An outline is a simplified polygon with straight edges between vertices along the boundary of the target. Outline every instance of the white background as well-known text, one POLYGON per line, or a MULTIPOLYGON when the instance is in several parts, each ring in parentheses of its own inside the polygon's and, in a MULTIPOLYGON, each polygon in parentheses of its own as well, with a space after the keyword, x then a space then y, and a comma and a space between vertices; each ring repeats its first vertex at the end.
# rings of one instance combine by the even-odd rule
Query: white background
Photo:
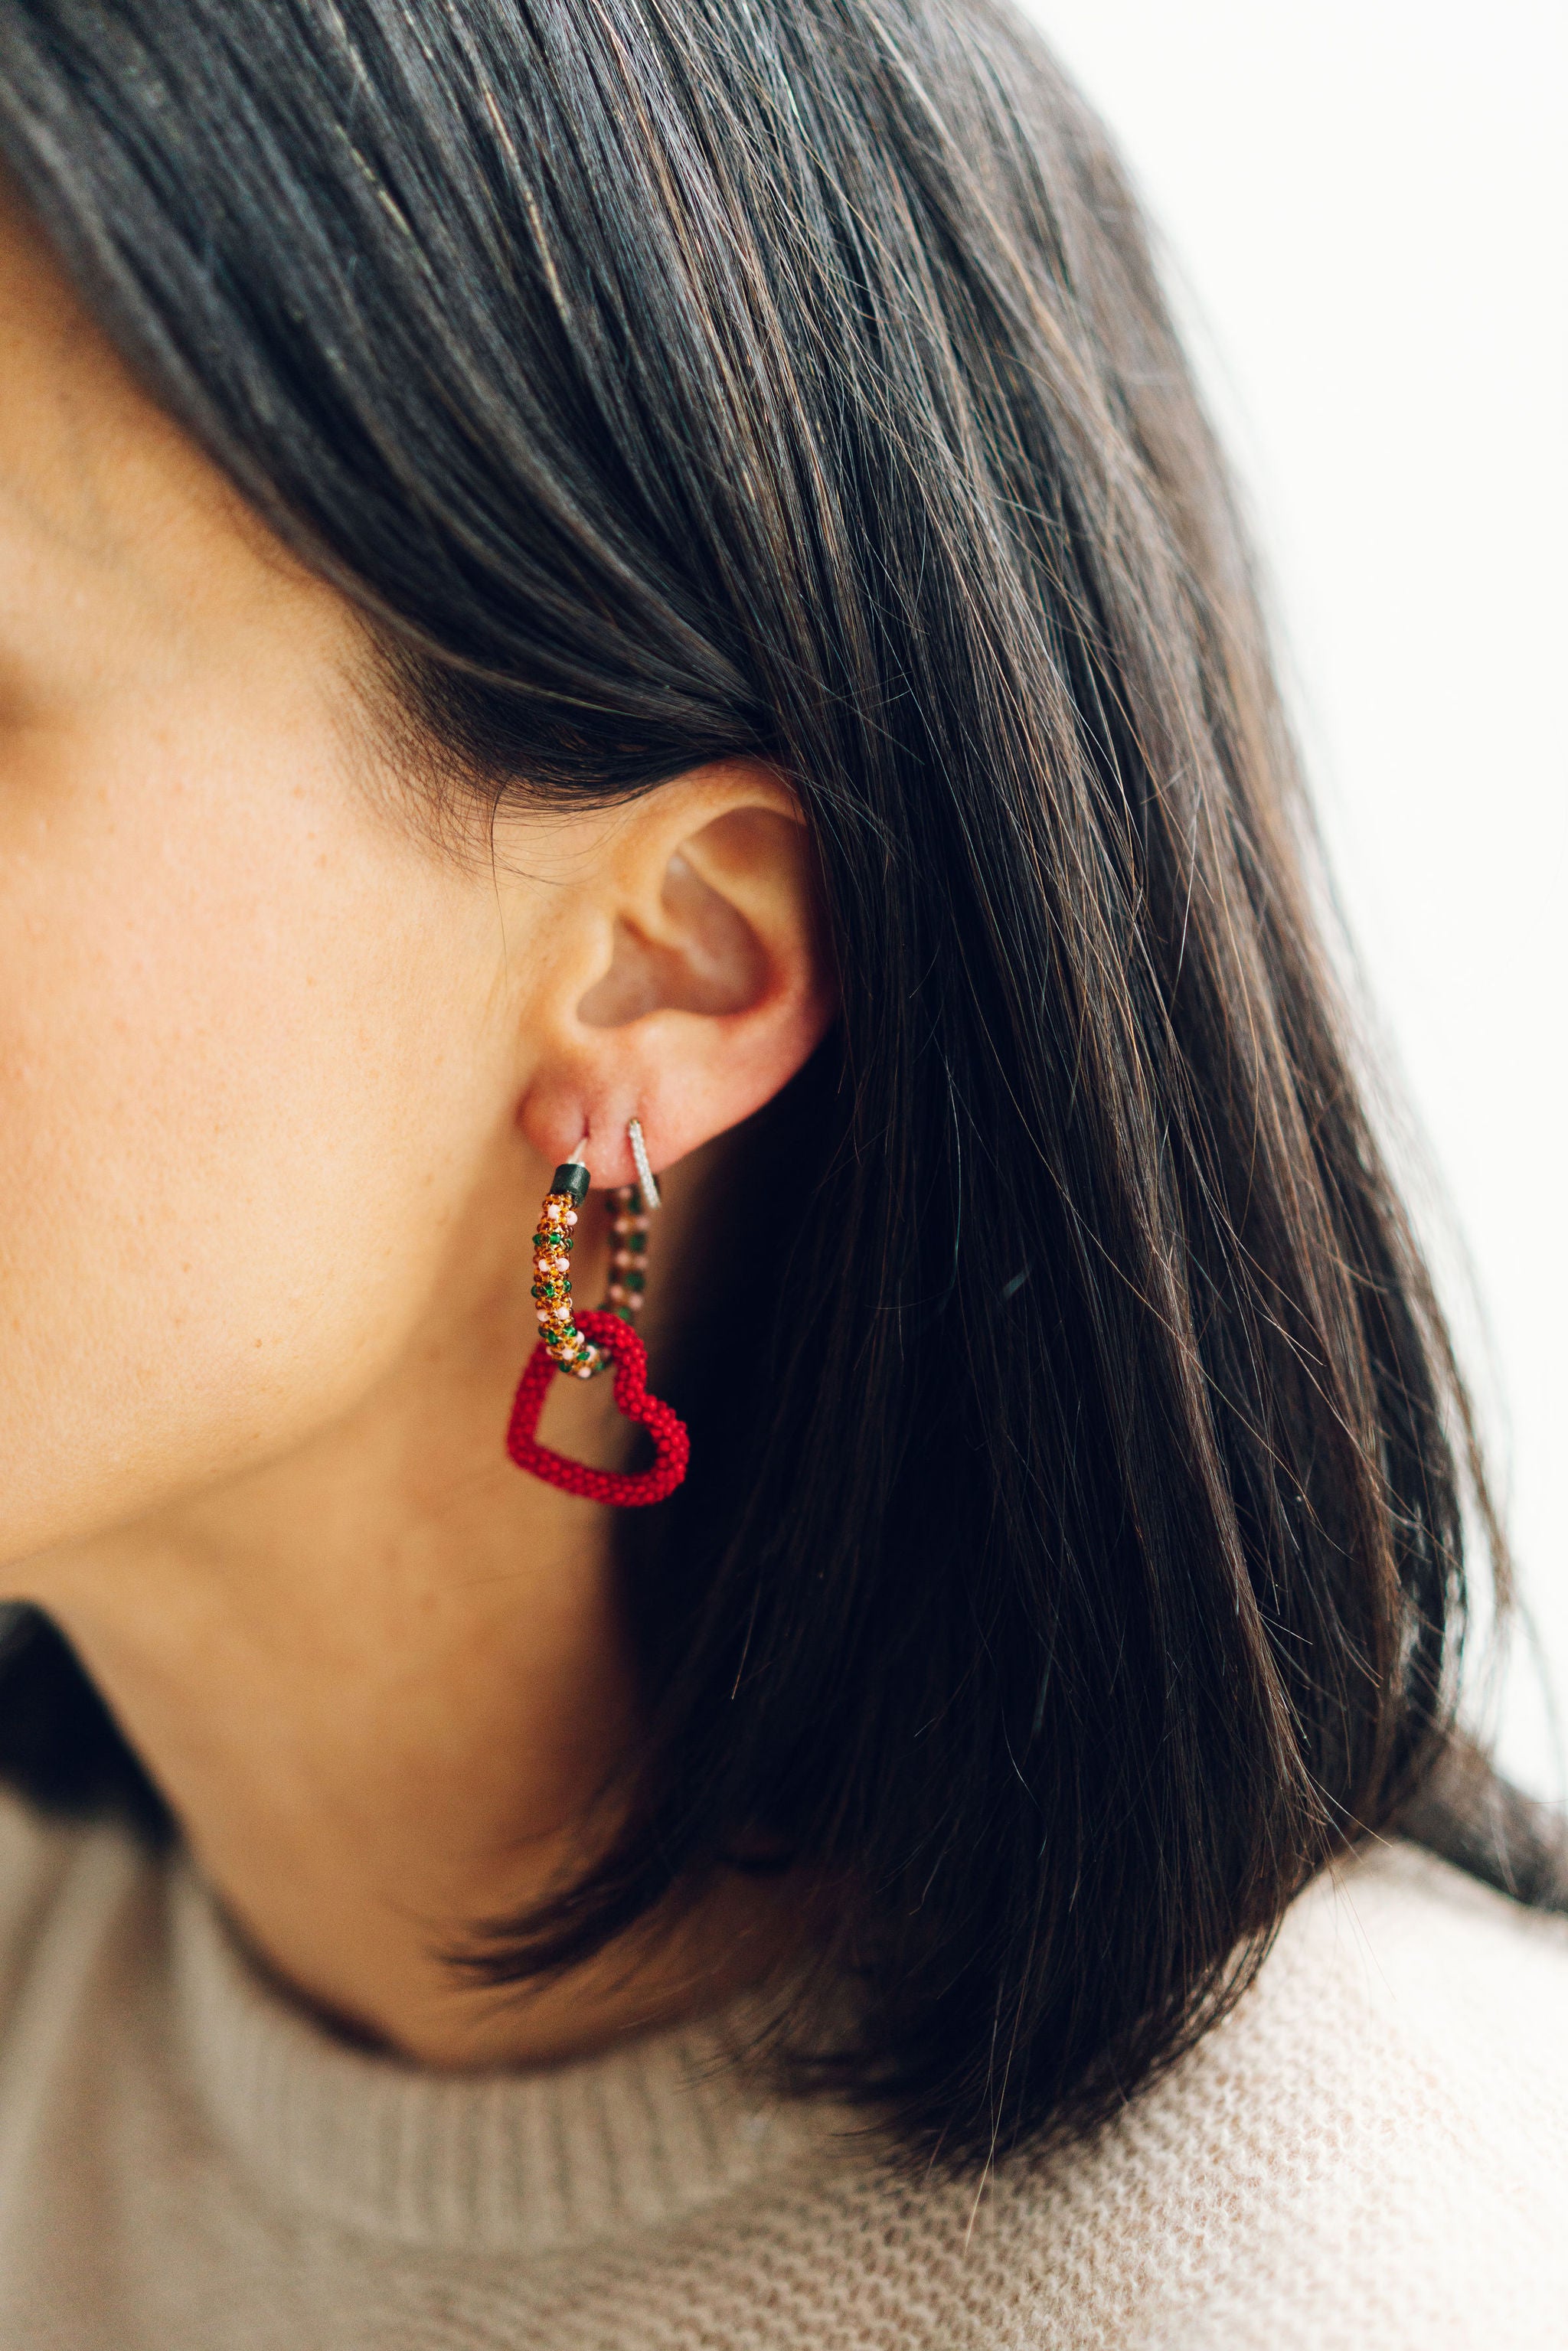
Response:
MULTIPOLYGON (((1527 1599, 1559 1698, 1568 1709, 1568 1514, 1563 1493, 1568 1412, 1568 1051, 1567 595, 1568 9, 1558 0, 1491 0, 1485 10, 1434 0, 1025 0, 1112 129, 1163 235, 1179 306, 1247 492, 1273 588, 1310 774, 1373 1000, 1447 1201, 1422 1186, 1447 1292, 1485 1409, 1527 1599)), ((1518 1656, 1501 1696, 1503 1760, 1530 1785, 1560 1794, 1561 1769, 1537 1672, 1518 1656)))

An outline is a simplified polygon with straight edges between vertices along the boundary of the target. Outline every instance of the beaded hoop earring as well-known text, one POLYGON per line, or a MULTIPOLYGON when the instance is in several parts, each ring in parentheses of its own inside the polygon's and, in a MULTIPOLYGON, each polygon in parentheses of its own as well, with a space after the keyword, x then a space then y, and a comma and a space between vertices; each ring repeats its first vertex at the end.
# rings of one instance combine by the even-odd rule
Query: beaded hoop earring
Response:
POLYGON ((534 1232, 534 1301, 541 1335, 516 1392, 506 1447, 514 1464, 566 1491, 623 1507, 645 1506, 664 1499, 685 1479, 689 1458, 689 1433, 671 1407, 646 1391, 646 1352, 632 1325, 643 1301, 650 1211, 661 1205, 639 1121, 633 1119, 627 1128, 639 1181, 609 1194, 612 1240, 610 1285, 603 1307, 578 1315, 571 1296, 570 1266, 580 1210, 591 1188, 585 1139, 572 1158, 556 1169, 534 1232), (652 1468, 636 1473, 603 1472, 538 1444, 535 1434, 554 1372, 586 1380, 613 1367, 615 1404, 626 1418, 648 1429, 656 1451, 652 1468))

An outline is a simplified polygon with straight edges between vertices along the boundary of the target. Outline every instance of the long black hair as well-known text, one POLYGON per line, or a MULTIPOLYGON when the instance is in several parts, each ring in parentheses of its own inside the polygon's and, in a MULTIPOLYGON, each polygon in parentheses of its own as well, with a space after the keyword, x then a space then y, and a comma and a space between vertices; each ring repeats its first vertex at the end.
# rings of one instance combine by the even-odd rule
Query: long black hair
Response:
MULTIPOLYGON (((696 1469, 677 1500, 626 1537, 648 1717, 614 1849, 481 1954, 497 1978, 570 1963, 729 1868, 797 1866, 821 1886, 821 1969, 854 1994, 816 2073, 881 2105, 911 2142, 959 2160, 1102 2115, 1180 2051, 1244 1981, 1288 1900, 1329 1855, 1414 1805, 1435 1840, 1465 1603, 1464 1520, 1496 1534, 1442 1321, 1363 1103, 1317 929, 1315 864, 1235 506, 1105 135, 1024 25, 993 0, 0 0, 0 150, 100 319, 146 384, 291 545, 359 605, 412 760, 429 789, 557 802, 642 790, 711 756, 758 753, 790 778, 814 831, 843 1006, 834 1036, 752 1132, 734 1205, 746 1280, 712 1284, 662 1377, 692 1424, 696 1469)), ((0 1740, 12 1773, 47 1797, 149 1793, 56 1635, 23 1621, 0 1684, 0 1740)))

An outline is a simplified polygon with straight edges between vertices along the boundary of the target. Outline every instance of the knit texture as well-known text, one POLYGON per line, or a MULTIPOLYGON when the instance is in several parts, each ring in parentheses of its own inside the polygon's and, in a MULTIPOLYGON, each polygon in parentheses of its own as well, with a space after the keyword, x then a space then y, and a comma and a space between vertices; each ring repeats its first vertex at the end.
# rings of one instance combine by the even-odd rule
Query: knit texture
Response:
POLYGON ((185 1863, 155 1863, 116 1832, 49 1829, 7 1803, 0 1813, 0 2345, 6 2351, 1287 2351, 1562 2346, 1568 2338, 1568 1935, 1404 1847, 1372 1852, 1304 1896, 1238 2012, 1088 2146, 998 2167, 983 2183, 907 2178, 835 2113, 779 2105, 725 2061, 732 2023, 657 2036, 587 2064, 532 2074, 440 2077, 335 2041, 253 1970, 185 1863))

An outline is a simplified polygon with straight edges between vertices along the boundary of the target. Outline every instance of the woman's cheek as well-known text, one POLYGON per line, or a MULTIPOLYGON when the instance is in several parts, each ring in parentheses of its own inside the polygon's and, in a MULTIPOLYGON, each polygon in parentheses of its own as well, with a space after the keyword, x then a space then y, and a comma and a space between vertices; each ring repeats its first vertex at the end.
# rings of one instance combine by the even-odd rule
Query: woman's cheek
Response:
POLYGON ((82 745, 51 823, 0 853, 0 1561, 14 1561, 152 1507, 287 1447, 364 1391, 406 1336, 422 1261, 433 1267, 494 1117, 484 1053, 457 1050, 486 953, 467 885, 357 796, 322 747, 295 739, 246 764, 195 738, 171 744, 166 714, 157 757, 138 763, 103 744, 97 776, 82 745))

